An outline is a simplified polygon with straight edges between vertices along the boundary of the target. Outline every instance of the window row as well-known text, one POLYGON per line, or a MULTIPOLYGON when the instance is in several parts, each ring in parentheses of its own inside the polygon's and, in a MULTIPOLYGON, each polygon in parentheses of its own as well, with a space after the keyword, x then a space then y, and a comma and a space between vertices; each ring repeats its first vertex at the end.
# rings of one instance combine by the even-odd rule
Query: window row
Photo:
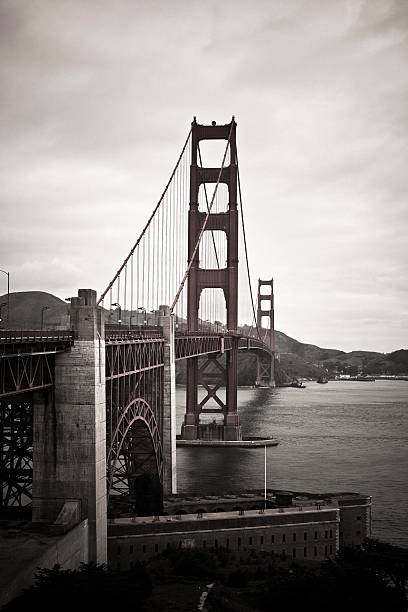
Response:
MULTIPOLYGON (((249 536, 248 538, 236 537, 236 547, 239 548, 246 545, 250 547, 258 544, 261 546, 268 544, 268 537, 261 535, 258 542, 258 536, 249 536), (246 539, 246 543, 243 541, 246 539)), ((204 548, 211 547, 218 548, 219 546, 223 546, 228 549, 234 544, 233 539, 227 538, 221 544, 216 537, 214 540, 208 541, 204 539, 200 545, 204 548)), ((171 544, 172 543, 167 542, 166 547, 168 550, 171 546, 180 548, 189 546, 189 540, 180 540, 171 544)), ((275 535, 271 535, 269 542, 272 544, 279 544, 278 539, 275 535)), ((157 553, 159 552, 159 544, 155 542, 154 547, 149 547, 150 551, 157 553)), ((147 544, 141 544, 139 549, 144 555, 147 551, 147 544)), ((131 555, 135 552, 135 544, 129 545, 128 553, 131 555)), ((118 545, 116 550, 117 555, 121 555, 122 549, 126 550, 125 547, 118 545)), ((281 543, 286 543, 286 534, 282 534, 281 543)), ((330 554, 332 554, 333 544, 329 545, 330 554)), ((332 537, 332 530, 324 532, 326 534, 330 533, 330 537, 332 537)), ((296 542, 296 534, 293 534, 293 542, 296 542)), ((307 534, 304 532, 304 540, 307 541, 307 534)), ((327 544, 325 547, 325 554, 327 554, 327 544)), ((317 532, 315 532, 315 539, 317 539, 317 532)), ((313 549, 317 550, 316 545, 313 549)), ((192 542, 191 546, 195 546, 192 542)), ((325 535, 326 539, 329 536, 325 535)))
MULTIPOLYGON (((312 552, 306 547, 303 548, 303 558, 318 557, 319 555, 318 547, 314 546, 312 552), (313 552, 313 554, 309 553, 313 552)), ((324 556, 326 557, 333 554, 333 545, 324 545, 324 556)), ((287 558, 288 554, 285 548, 279 551, 272 552, 272 555, 279 554, 283 560, 284 559, 287 558)), ((291 552, 291 556, 294 560, 299 557, 301 553, 300 549, 293 548, 291 552)), ((143 545, 143 553, 147 553, 146 546, 147 545, 143 545)), ((120 561, 118 561, 115 568, 120 569, 120 561)), ((129 565, 132 569, 134 566, 134 562, 130 561, 129 565)), ((179 543, 179 548, 183 547, 181 540, 179 543)), ((158 552, 157 545, 155 545, 155 552, 158 552)), ((205 542, 207 541, 203 541, 203 546, 205 549, 205 542)), ((321 554, 323 554, 323 550, 320 550, 321 554)), ((168 543, 167 548, 171 547, 168 543)))
MULTIPOLYGON (((273 533, 270 537, 270 544, 287 543, 287 534, 283 533, 279 537, 273 533)), ((258 543, 257 539, 258 536, 249 536, 247 543, 250 546, 258 543)), ((333 538, 333 529, 325 530, 324 535, 324 539, 333 538)), ((268 536, 262 536, 259 536, 259 542, 261 546, 268 543, 268 536)), ((292 541, 296 543, 298 535, 295 531, 292 535, 292 541)), ((129 554, 134 554, 134 546, 132 543, 129 547, 129 554)), ((308 541, 308 532, 303 532, 303 541, 308 541)), ((243 538, 239 537, 237 539, 237 546, 241 547, 243 538)), ((314 540, 318 539, 319 535, 318 531, 314 531, 314 540)), ((117 554, 121 555, 121 546, 117 546, 117 554)), ((214 547, 218 547, 218 540, 214 539, 214 547)), ((229 540, 227 537, 226 543, 227 543, 226 547, 229 548, 229 540)), ((203 547, 206 547, 206 540, 203 540, 203 547)), ((146 545, 142 545, 142 551, 144 553, 143 547, 146 545)), ((356 535, 360 535, 358 531, 356 535)), ((154 547, 158 547, 157 543, 154 547)), ((154 551, 158 553, 158 549, 154 551)))

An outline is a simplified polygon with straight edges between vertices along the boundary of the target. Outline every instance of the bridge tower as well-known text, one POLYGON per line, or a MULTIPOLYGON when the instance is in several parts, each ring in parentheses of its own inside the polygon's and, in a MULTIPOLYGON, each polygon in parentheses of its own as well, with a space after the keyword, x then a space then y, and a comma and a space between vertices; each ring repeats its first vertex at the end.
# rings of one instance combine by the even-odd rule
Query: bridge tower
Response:
POLYGON ((267 319, 266 326, 266 331, 262 339, 269 348, 271 352, 271 356, 264 354, 258 354, 257 359, 257 373, 256 386, 264 386, 275 387, 274 362, 275 351, 274 334, 274 303, 273 280, 265 281, 258 279, 257 317, 257 328, 263 336, 262 323, 265 318, 267 319))
POLYGON ((200 267, 198 250, 194 257, 188 280, 187 326, 189 332, 197 332, 200 297, 203 290, 207 288, 221 288, 225 298, 227 317, 227 328, 232 337, 232 349, 225 353, 225 366, 218 360, 219 356, 209 357, 200 365, 198 356, 187 360, 187 388, 186 413, 181 435, 185 439, 196 439, 200 437, 199 416, 203 412, 223 414, 223 428, 217 435, 226 440, 240 440, 242 436, 237 413, 237 368, 238 346, 237 324, 238 292, 238 229, 237 184, 236 125, 234 117, 230 124, 222 125, 199 125, 194 118, 192 125, 192 150, 190 174, 190 196, 188 230, 188 256, 190 261, 192 257, 207 213, 199 210, 198 198, 200 185, 208 183, 216 183, 219 175, 221 183, 226 184, 228 189, 228 208, 226 212, 210 213, 205 231, 218 230, 225 232, 227 241, 227 267, 220 269, 205 269, 200 267), (197 163, 199 142, 205 140, 227 140, 230 139, 230 165, 223 168, 220 175, 220 168, 202 168, 197 163), (220 407, 218 411, 203 407, 210 398, 214 398, 220 407), (225 404, 217 395, 217 391, 224 383, 226 387, 226 400, 225 404), (198 388, 201 384, 207 391, 206 397, 198 403, 198 388))

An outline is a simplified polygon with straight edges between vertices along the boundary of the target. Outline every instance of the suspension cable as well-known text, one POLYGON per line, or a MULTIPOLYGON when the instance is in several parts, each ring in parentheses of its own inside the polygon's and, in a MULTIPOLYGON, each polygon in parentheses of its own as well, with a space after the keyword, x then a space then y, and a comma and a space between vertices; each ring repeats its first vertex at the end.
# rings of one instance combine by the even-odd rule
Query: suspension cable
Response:
POLYGON ((97 303, 99 305, 111 288, 133 254, 149 227, 151 222, 160 206, 163 200, 175 174, 186 149, 188 143, 192 132, 192 127, 189 132, 181 152, 171 175, 164 189, 160 198, 142 231, 133 247, 112 280, 109 284, 106 289, 101 295, 97 303))

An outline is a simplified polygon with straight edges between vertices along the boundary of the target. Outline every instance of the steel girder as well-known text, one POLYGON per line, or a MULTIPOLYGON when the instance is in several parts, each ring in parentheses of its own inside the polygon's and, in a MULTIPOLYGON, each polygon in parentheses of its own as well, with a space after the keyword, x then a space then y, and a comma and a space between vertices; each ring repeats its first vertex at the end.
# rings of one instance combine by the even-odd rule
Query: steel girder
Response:
POLYGON ((1 500, 1 507, 24 506, 32 502, 32 470, 33 448, 33 407, 30 395, 25 394, 24 398, 12 398, 0 401, 0 458, 1 500))
POLYGON ((176 360, 206 355, 212 353, 223 353, 226 351, 231 350, 232 346, 231 337, 222 335, 205 335, 197 333, 189 333, 191 334, 176 335, 175 344, 175 356, 176 360))
POLYGON ((147 337, 136 339, 111 337, 106 343, 106 383, 108 492, 115 495, 130 496, 134 493, 136 478, 142 474, 149 474, 163 483, 163 452, 161 443, 163 431, 163 408, 164 338, 147 337))

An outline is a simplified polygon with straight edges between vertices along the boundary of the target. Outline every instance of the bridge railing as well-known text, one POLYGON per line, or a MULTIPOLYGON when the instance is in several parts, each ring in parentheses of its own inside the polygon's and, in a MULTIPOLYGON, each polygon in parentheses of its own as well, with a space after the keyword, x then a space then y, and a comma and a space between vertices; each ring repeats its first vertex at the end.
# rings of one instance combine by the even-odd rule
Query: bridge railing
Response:
POLYGON ((30 343, 35 342, 72 342, 74 337, 72 330, 6 330, 0 329, 0 344, 30 343))
POLYGON ((107 343, 116 342, 126 342, 138 340, 143 340, 151 338, 163 338, 163 333, 162 328, 157 326, 149 326, 151 327, 141 326, 129 328, 114 326, 105 326, 105 340, 107 343))

